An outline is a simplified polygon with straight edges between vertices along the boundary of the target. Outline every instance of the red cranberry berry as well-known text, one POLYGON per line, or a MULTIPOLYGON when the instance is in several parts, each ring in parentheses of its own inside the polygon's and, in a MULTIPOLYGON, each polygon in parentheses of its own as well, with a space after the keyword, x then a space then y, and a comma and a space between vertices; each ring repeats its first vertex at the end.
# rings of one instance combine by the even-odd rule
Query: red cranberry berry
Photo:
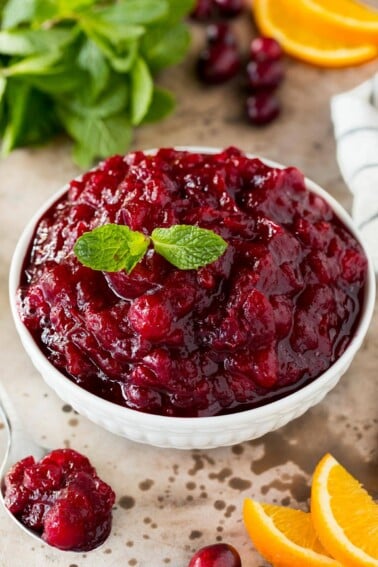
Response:
POLYGON ((252 90, 267 89, 274 89, 280 84, 284 76, 284 73, 282 65, 280 61, 263 61, 259 62, 255 61, 250 61, 246 67, 248 85, 252 90))
POLYGON ((218 9, 220 15, 226 18, 232 18, 238 16, 241 12, 243 10, 244 4, 243 0, 213 0, 215 5, 218 9))
POLYGON ((226 543, 220 543, 201 548, 201 549, 196 552, 190 561, 188 567, 241 567, 241 560, 238 552, 234 547, 226 543))
POLYGON ((199 21, 209 21, 214 15, 214 10, 215 8, 213 0, 197 0, 194 8, 190 15, 192 19, 199 21))
POLYGON ((218 43, 225 45, 229 45, 236 46, 236 38, 230 27, 228 23, 224 22, 219 22, 208 25, 206 29, 206 34, 207 46, 212 45, 218 43))
POLYGON ((197 74, 201 81, 208 84, 219 84, 225 82, 235 76, 239 70, 240 66, 240 57, 238 52, 236 46, 219 43, 215 43, 214 45, 210 45, 201 52, 197 64, 197 74))
POLYGON ((279 43, 273 38, 261 36, 262 37, 257 37, 252 40, 250 46, 250 55, 251 59, 257 62, 268 61, 274 61, 278 60, 282 57, 283 53, 282 49, 279 43))
POLYGON ((251 95, 247 98, 246 105, 247 116, 250 122, 256 125, 262 125, 267 124, 275 119, 280 114, 280 105, 276 96, 268 91, 263 91, 251 95))

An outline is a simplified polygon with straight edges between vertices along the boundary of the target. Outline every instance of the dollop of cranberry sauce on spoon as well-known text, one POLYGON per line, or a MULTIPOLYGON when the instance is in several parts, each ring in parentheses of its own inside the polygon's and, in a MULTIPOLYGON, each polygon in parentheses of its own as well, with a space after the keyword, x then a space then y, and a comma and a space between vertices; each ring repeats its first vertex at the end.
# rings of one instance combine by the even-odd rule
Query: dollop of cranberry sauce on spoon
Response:
POLYGON ((112 157, 70 184, 68 191, 45 213, 38 223, 25 261, 18 293, 18 305, 21 318, 48 359, 61 371, 78 385, 103 398, 136 410, 169 416, 210 416, 249 409, 286 395, 317 378, 344 352, 354 332, 363 298, 367 261, 361 247, 323 198, 307 190, 303 175, 295 168, 278 169, 246 156, 234 147, 212 155, 161 148, 154 157, 140 152, 112 157), (107 223, 123 224, 149 235, 154 228, 182 224, 197 225, 220 234, 229 243, 226 252, 216 261, 196 270, 178 270, 151 248, 132 272, 102 273, 80 265, 72 250, 77 238, 87 231, 107 223))
POLYGON ((101 545, 110 534, 112 519, 112 509, 115 499, 114 491, 96 475, 96 471, 86 457, 71 449, 59 449, 52 451, 37 463, 31 455, 16 463, 6 475, 4 502, 9 511, 21 521, 25 526, 38 534, 49 544, 62 550, 79 551, 89 551, 101 545))

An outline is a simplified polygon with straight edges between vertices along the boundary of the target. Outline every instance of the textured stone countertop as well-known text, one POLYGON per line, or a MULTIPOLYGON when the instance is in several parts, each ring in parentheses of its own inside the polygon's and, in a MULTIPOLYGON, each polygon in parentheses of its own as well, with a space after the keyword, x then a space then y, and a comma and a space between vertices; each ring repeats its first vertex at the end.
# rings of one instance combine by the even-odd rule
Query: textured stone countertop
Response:
MULTIPOLYGON (((37 441, 56 448, 68 445, 88 455, 102 477, 112 485, 117 495, 112 534, 101 549, 86 554, 61 552, 37 543, 21 532, 0 508, 0 567, 81 566, 186 567, 192 553, 201 546, 220 541, 230 542, 239 549, 245 567, 264 567, 268 565, 253 549, 242 524, 240 507, 247 495, 308 510, 309 484, 314 465, 328 450, 356 475, 371 493, 378 496, 378 411, 378 317, 376 313, 364 344, 346 375, 324 401, 290 424, 260 439, 227 448, 186 452, 143 446, 112 435, 78 415, 46 386, 23 351, 12 321, 8 305, 7 280, 11 255, 23 226, 43 201, 78 172, 70 158, 70 144, 62 138, 45 147, 32 150, 19 150, 0 162, 0 242, 1 293, 0 298, 1 335, 1 378, 25 424, 37 441)), ((282 116, 269 127, 257 129, 247 124, 243 116, 244 96, 236 81, 221 88, 205 88, 197 83, 193 73, 194 59, 204 31, 196 27, 191 53, 183 65, 164 73, 160 81, 178 94, 177 112, 162 123, 140 129, 135 135, 131 149, 178 145, 226 146, 233 145, 289 165, 296 165, 349 208, 351 199, 338 171, 329 108, 330 96, 359 84, 376 70, 376 62, 343 70, 324 70, 286 59, 286 79, 279 93, 283 108, 282 116)), ((248 21, 238 23, 239 38, 246 44, 253 31, 248 21)), ((4 449, 4 426, 0 425, 0 456, 4 449)))

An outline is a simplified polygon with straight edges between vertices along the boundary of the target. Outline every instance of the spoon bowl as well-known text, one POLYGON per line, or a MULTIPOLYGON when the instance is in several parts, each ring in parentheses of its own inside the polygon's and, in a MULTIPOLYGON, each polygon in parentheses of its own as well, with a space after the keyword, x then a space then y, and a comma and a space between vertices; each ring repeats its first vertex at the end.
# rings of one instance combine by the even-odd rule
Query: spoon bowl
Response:
POLYGON ((98 477, 95 469, 87 457, 70 448, 51 450, 34 442, 25 432, 4 388, 0 382, 0 417, 4 422, 8 437, 4 459, 0 469, 0 498, 7 512, 23 531, 37 540, 62 551, 85 552, 97 549, 104 543, 111 531, 112 509, 115 499, 115 494, 111 487, 98 477), (7 481, 7 475, 12 469, 12 473, 7 481))

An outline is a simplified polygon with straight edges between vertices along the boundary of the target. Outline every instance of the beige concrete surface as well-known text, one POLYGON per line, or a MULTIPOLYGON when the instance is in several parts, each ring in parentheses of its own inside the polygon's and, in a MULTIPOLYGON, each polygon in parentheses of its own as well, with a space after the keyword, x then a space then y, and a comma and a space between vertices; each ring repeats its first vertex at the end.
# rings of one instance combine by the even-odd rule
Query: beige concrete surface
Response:
MULTIPOLYGON (((35 542, 20 532, 0 508, 0 567, 75 566, 186 567, 192 553, 201 546, 220 541, 230 542, 240 551, 244 567, 265 567, 269 565, 254 551, 242 525, 241 510, 243 499, 248 495, 272 502, 282 503, 308 510, 310 475, 317 461, 329 451, 355 474, 371 493, 378 497, 378 377, 378 317, 376 313, 364 344, 347 374, 323 402, 289 425, 260 439, 229 448, 183 452, 142 446, 110 434, 73 412, 47 388, 22 349, 8 308, 7 281, 10 259, 18 237, 27 220, 43 201, 79 171, 70 160, 70 143, 63 137, 44 148, 18 151, 0 162, 0 273, 1 377, 28 429, 38 441, 53 447, 70 446, 88 455, 102 477, 114 487, 117 497, 112 535, 100 550, 84 554, 63 553, 35 542)), ((160 83, 177 93, 178 105, 175 114, 161 123, 142 128, 135 134, 131 149, 178 145, 235 146, 283 163, 297 166, 349 208, 352 201, 337 168, 329 105, 330 95, 353 87, 376 71, 376 62, 343 70, 320 69, 286 58, 286 79, 279 93, 283 108, 281 117, 269 127, 258 129, 246 124, 243 111, 245 93, 237 80, 221 88, 205 88, 196 81, 193 70, 195 57, 203 38, 203 29, 197 26, 190 55, 182 65, 160 76, 160 83)), ((254 31, 247 18, 235 27, 245 48, 254 31)), ((0 439, 4 444, 4 431, 2 427, 0 439)))

